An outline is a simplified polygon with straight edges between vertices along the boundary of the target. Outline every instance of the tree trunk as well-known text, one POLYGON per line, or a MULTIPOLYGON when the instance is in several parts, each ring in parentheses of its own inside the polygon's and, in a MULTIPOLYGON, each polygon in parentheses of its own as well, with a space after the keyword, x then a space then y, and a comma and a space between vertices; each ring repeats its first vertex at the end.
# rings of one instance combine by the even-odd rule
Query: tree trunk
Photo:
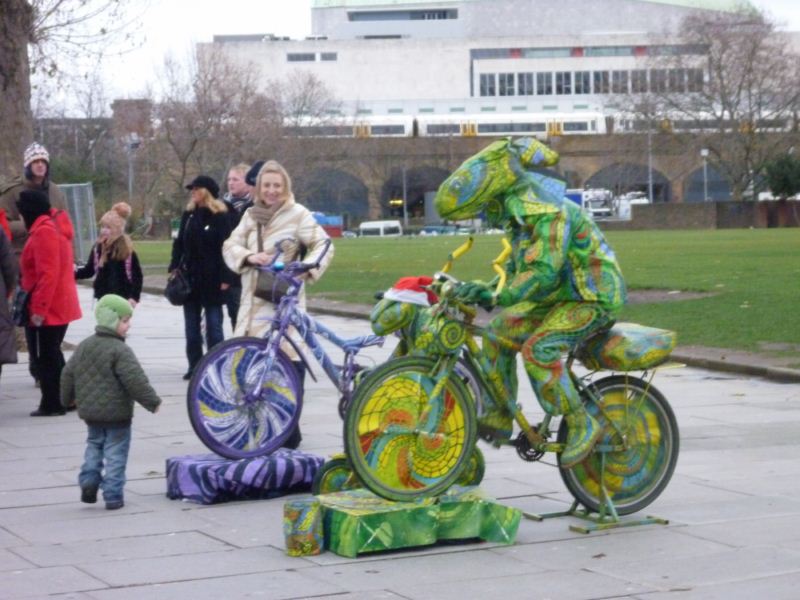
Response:
POLYGON ((33 12, 28 0, 0 0, 0 99, 0 123, 2 123, 2 135, 0 135, 0 178, 15 176, 21 173, 24 148, 33 140, 33 124, 30 102, 31 95, 28 45, 31 38, 33 12))

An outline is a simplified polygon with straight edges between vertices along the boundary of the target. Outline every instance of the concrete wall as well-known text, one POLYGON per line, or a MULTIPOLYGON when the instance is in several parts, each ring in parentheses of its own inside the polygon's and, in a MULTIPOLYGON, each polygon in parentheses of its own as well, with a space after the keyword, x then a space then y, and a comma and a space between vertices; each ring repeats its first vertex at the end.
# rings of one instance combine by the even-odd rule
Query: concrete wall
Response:
POLYGON ((638 205, 632 207, 632 219, 628 221, 604 221, 599 224, 603 230, 652 230, 675 229, 714 229, 784 227, 800 227, 800 201, 775 202, 722 202, 638 205))

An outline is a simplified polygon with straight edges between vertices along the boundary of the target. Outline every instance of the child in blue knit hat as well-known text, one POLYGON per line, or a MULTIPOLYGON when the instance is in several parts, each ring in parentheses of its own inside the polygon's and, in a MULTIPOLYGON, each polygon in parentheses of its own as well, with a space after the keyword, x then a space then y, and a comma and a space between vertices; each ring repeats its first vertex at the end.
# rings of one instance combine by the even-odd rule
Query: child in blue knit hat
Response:
POLYGON ((98 489, 102 488, 107 510, 115 510, 124 506, 123 488, 126 481, 125 474, 130 443, 134 401, 155 413, 161 402, 133 352, 124 342, 134 309, 126 298, 113 294, 107 294, 100 299, 95 308, 97 326, 94 334, 80 343, 63 370, 61 378, 61 400, 65 407, 73 403, 77 404, 78 416, 86 422, 88 428, 87 447, 78 480, 81 490, 81 502, 96 503, 98 489))

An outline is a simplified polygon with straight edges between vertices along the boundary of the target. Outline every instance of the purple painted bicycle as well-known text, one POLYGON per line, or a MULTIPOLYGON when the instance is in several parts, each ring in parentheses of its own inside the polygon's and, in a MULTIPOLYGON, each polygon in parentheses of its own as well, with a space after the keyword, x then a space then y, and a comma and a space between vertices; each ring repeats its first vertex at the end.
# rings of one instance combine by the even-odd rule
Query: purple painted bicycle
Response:
MULTIPOLYGON (((294 329, 340 393, 339 413, 343 413, 352 396, 358 373, 363 369, 354 358, 365 347, 383 344, 384 337, 370 335, 344 340, 298 307, 298 296, 303 284, 301 274, 318 267, 318 263, 293 262, 285 265, 280 261, 283 240, 275 244, 276 254, 271 263, 263 267, 273 273, 277 282, 284 284, 287 289, 277 305, 269 328, 263 338, 249 337, 232 338, 217 345, 209 351, 195 369, 187 393, 187 406, 191 424, 198 437, 209 449, 222 456, 234 459, 266 455, 281 447, 294 429, 299 419, 303 401, 303 389, 296 368, 281 345, 287 343, 293 348, 313 378, 307 359, 289 333, 290 327, 294 329), (344 350, 343 365, 336 365, 320 343, 320 337, 344 350)), ((322 255, 329 251, 329 239, 322 255)))

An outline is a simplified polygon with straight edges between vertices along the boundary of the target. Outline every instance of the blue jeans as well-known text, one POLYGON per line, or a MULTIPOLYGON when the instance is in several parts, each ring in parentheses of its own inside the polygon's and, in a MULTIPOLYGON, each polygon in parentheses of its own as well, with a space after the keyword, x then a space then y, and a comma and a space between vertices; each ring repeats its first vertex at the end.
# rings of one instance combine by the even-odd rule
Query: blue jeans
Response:
POLYGON ((223 325, 223 313, 221 305, 204 306, 196 302, 187 302, 183 307, 185 323, 186 351, 190 373, 203 356, 203 339, 201 327, 201 313, 205 310, 206 338, 206 349, 209 349, 224 340, 223 325))
POLYGON ((105 502, 124 500, 123 489, 126 479, 125 473, 131 438, 131 426, 112 428, 88 425, 87 445, 84 458, 84 462, 81 468, 78 481, 81 488, 101 487, 103 492, 105 502), (105 473, 102 472, 105 460, 105 473))

